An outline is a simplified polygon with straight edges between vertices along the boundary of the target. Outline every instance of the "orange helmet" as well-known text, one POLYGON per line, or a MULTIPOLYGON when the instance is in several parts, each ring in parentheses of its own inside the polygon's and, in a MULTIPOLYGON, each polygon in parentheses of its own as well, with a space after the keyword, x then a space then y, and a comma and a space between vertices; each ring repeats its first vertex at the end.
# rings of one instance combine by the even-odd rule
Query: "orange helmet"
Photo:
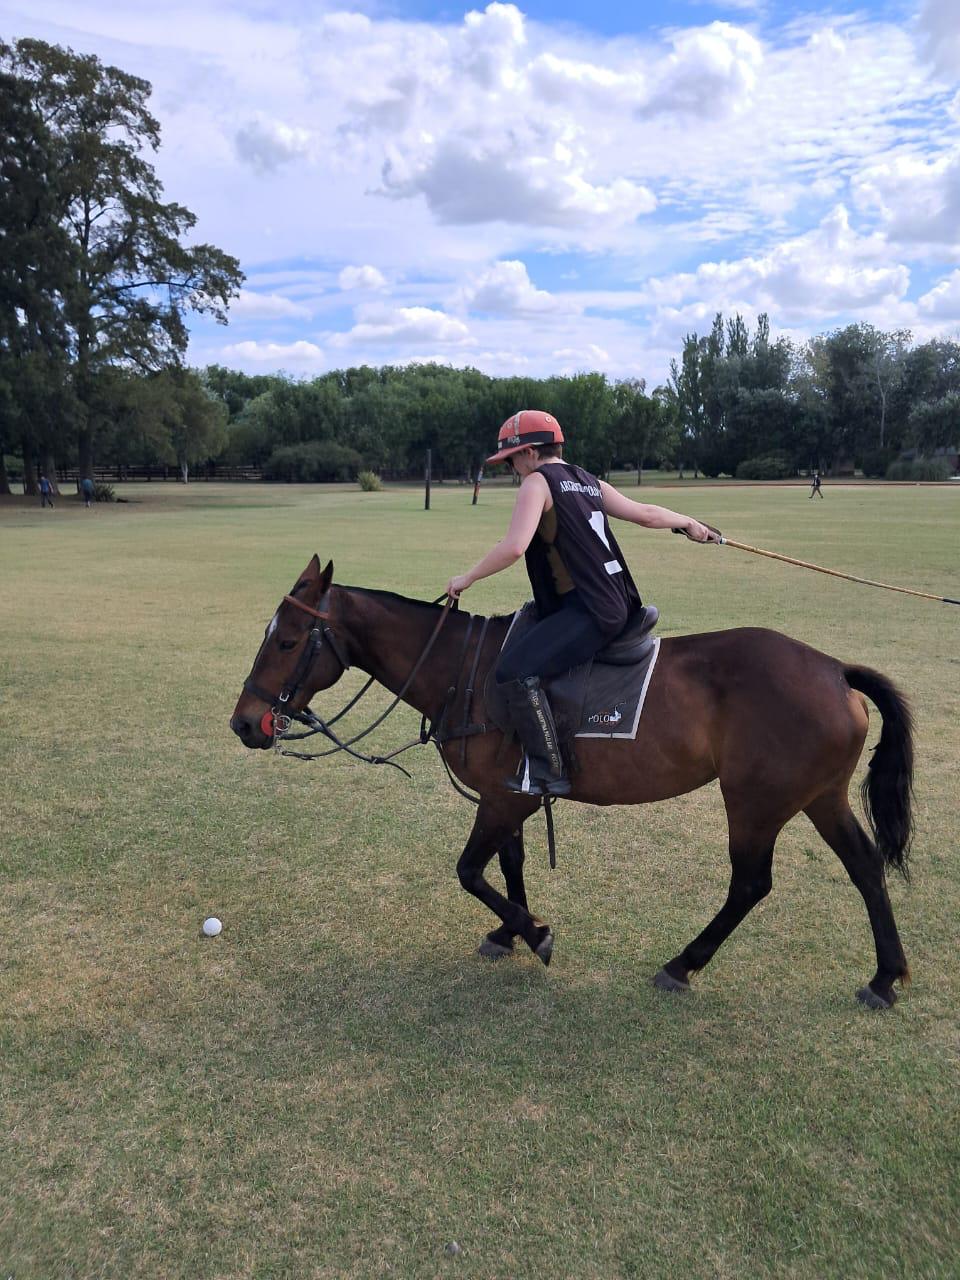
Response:
POLYGON ((548 444, 562 444, 564 439, 560 426, 556 419, 546 412, 538 410, 521 410, 506 420, 500 429, 498 437, 498 451, 486 460, 486 464, 493 464, 503 461, 511 455, 527 447, 548 444))

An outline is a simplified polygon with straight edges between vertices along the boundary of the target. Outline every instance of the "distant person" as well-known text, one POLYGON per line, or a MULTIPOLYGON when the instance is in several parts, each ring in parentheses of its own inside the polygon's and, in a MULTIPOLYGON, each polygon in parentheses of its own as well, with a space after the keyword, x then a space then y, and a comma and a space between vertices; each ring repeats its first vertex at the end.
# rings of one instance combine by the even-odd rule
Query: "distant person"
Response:
POLYGON ((87 476, 82 479, 81 489, 85 508, 90 508, 94 499, 95 490, 94 483, 90 477, 87 476))
POLYGON ((41 474, 39 481, 39 486, 42 508, 49 505, 52 510, 54 506, 53 497, 53 487, 50 481, 45 474, 41 474))
POLYGON ((822 500, 823 496, 821 482, 821 477, 819 471, 815 471, 813 477, 811 484, 811 492, 809 496, 811 500, 815 495, 819 495, 822 500))

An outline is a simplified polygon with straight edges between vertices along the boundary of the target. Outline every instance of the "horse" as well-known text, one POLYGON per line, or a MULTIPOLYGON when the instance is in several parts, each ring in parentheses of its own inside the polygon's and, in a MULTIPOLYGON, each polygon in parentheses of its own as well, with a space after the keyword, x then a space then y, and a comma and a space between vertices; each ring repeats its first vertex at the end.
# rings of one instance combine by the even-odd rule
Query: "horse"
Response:
MULTIPOLYGON (((661 990, 683 993, 741 921, 771 891, 774 847, 780 830, 801 811, 840 860, 866 906, 876 949, 877 971, 856 997, 870 1009, 888 1009, 910 977, 887 892, 885 872, 892 868, 907 877, 912 825, 913 728, 908 701, 885 675, 864 666, 847 664, 774 630, 750 627, 663 638, 635 740, 578 739, 570 800, 599 806, 649 803, 684 794, 718 779, 727 817, 731 877, 725 902, 702 931, 654 975, 661 990), (848 789, 868 732, 867 697, 879 708, 883 727, 860 792, 873 838, 867 834, 849 806, 848 789)), ((503 779, 519 765, 519 747, 486 720, 482 676, 493 668, 511 618, 474 619, 458 610, 380 590, 336 585, 332 561, 322 569, 316 554, 275 611, 229 724, 248 749, 269 749, 277 744, 277 716, 313 716, 308 703, 354 665, 423 715, 453 779, 479 796, 475 822, 456 867, 460 884, 502 922, 481 941, 480 953, 494 958, 512 954, 518 937, 547 965, 554 945, 552 929, 528 908, 524 878, 523 824, 539 808, 541 799, 508 791, 503 779), (492 887, 483 872, 498 854, 507 895, 492 887)))

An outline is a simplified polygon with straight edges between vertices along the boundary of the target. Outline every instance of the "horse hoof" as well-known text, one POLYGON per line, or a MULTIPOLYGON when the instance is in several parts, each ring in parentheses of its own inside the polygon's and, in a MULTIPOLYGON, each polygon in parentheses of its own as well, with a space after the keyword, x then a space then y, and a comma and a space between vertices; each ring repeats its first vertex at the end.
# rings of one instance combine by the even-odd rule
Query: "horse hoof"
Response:
POLYGON ((487 958, 498 959, 514 954, 514 949, 512 945, 506 946, 493 941, 487 936, 481 943, 478 949, 478 954, 487 958))
POLYGON ((688 982, 683 982, 671 976, 665 968, 661 968, 656 974, 653 979, 653 983, 658 989, 670 992, 681 993, 690 991, 690 986, 688 982))
POLYGON ((554 939, 552 933, 548 930, 545 935, 535 949, 535 953, 541 960, 545 966, 549 965, 551 959, 554 939))
POLYGON ((859 1001, 868 1008, 876 1010, 886 1010, 891 1008, 896 997, 892 989, 889 994, 889 999, 879 995, 868 985, 856 992, 859 1001))

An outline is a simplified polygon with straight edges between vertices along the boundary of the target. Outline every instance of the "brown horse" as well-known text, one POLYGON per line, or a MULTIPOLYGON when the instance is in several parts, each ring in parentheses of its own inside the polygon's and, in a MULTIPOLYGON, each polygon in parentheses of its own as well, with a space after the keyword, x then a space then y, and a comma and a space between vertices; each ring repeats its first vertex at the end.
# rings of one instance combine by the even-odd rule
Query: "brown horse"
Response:
MULTIPOLYGON (((732 874, 726 901, 703 931, 659 971, 654 980, 663 989, 682 991, 755 905, 770 892, 774 844, 783 826, 802 810, 840 859, 866 904, 876 946, 878 972, 857 997, 871 1008, 887 1008, 895 1001, 894 983, 910 979, 884 882, 886 866, 904 873, 911 832, 912 725, 906 701, 886 677, 868 668, 845 664, 781 634, 756 627, 664 639, 635 741, 579 739, 570 799, 600 805, 652 802, 683 794, 718 779, 727 813, 732 874), (866 835, 848 803, 848 787, 868 733, 865 693, 880 709, 884 726, 861 791, 875 840, 866 835)), ((509 618, 492 619, 481 629, 458 611, 443 617, 440 607, 386 592, 333 585, 333 563, 322 570, 316 555, 274 615, 230 723, 233 730, 250 749, 273 746, 272 713, 302 712, 314 694, 337 683, 348 664, 357 666, 448 733, 438 735, 447 768, 480 796, 477 817, 456 869, 462 885, 503 922, 480 945, 483 955, 507 955, 518 935, 547 964, 554 944, 550 927, 528 910, 523 877, 523 825, 540 801, 507 791, 502 781, 518 763, 519 751, 486 721, 487 732, 456 736, 457 726, 486 723, 482 678, 503 645, 509 618), (498 853, 508 896, 488 884, 483 870, 498 853)))

